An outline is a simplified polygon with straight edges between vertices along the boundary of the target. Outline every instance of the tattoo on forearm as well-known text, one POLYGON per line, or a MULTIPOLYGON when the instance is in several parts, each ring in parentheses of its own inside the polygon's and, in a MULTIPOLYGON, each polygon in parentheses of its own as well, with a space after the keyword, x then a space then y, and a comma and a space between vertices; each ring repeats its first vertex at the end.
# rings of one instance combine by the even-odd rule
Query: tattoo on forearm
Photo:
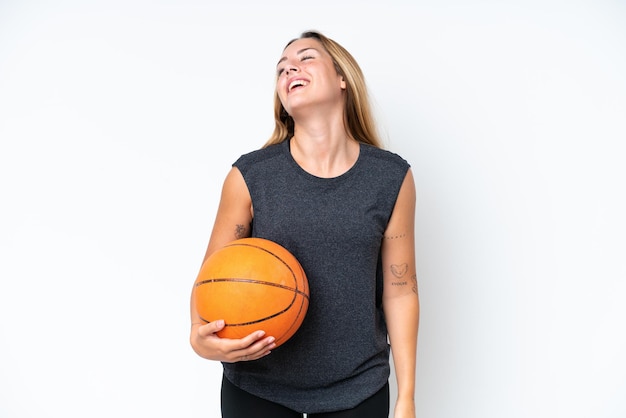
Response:
POLYGON ((241 224, 237 224, 236 227, 235 231, 235 235, 237 239, 244 238, 247 236, 246 229, 246 227, 245 226, 241 224))
MULTIPOLYGON (((405 286, 409 285, 409 281, 404 279, 408 271, 408 263, 402 264, 393 264, 389 267, 394 277, 399 280, 392 281, 391 286, 405 286)), ((417 277, 414 273, 410 278, 410 280, 412 287, 412 291, 416 294, 418 294, 417 285, 417 277)))
POLYGON ((401 278, 407 273, 408 269, 408 265, 409 264, 405 263, 400 265, 392 264, 391 267, 391 271, 395 277, 400 278, 401 278))
POLYGON ((408 270, 408 264, 404 263, 399 265, 393 264, 389 267, 394 277, 398 279, 397 281, 392 281, 391 286, 404 286, 409 285, 407 281, 403 279, 408 270))

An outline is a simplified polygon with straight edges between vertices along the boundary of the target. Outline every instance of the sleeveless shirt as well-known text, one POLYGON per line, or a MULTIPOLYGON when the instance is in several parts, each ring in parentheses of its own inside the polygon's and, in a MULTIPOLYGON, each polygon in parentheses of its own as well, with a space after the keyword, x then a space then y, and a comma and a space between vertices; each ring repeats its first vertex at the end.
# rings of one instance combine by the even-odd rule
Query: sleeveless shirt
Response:
POLYGON ((263 358, 249 362, 223 363, 225 378, 245 391, 303 413, 320 413, 353 408, 382 388, 388 380, 390 371, 387 331, 382 308, 382 271, 380 251, 384 233, 396 201, 402 183, 410 166, 403 158, 389 151, 360 143, 359 158, 347 172, 335 178, 319 178, 303 170, 290 155, 290 140, 242 155, 233 165, 240 170, 250 193, 253 207, 252 236, 273 240, 288 249, 300 261, 309 281, 310 295, 308 312, 300 328, 292 338, 263 358))

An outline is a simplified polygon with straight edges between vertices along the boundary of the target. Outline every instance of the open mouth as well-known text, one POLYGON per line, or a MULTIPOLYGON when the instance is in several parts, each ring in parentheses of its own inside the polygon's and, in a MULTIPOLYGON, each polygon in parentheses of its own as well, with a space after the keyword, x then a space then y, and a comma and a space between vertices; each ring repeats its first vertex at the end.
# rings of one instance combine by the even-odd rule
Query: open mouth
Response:
POLYGON ((308 85, 309 84, 308 81, 300 79, 298 80, 294 80, 289 84, 288 89, 289 92, 294 91, 292 90, 297 89, 308 85))

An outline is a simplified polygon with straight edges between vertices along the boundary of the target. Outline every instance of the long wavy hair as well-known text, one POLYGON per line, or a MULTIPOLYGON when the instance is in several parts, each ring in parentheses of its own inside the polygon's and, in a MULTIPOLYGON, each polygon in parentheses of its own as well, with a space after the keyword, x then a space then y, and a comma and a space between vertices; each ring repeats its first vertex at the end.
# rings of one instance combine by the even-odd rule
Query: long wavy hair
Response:
MULTIPOLYGON (((316 31, 308 31, 301 34, 301 36, 290 41, 285 48, 298 39, 312 38, 318 40, 331 57, 337 73, 343 77, 346 84, 344 111, 344 123, 349 135, 359 142, 382 148, 382 144, 376 126, 371 108, 368 92, 364 76, 358 64, 352 55, 342 46, 333 40, 316 31)), ((269 140, 265 143, 264 147, 282 142, 294 136, 294 121, 284 108, 276 91, 274 97, 274 108, 275 128, 269 140)))

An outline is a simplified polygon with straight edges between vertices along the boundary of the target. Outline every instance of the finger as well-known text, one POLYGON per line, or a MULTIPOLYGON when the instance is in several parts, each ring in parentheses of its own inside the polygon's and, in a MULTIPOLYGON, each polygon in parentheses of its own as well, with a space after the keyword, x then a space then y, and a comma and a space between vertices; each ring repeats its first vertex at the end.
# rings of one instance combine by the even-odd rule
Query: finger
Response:
MULTIPOLYGON (((272 349, 276 347, 275 338, 270 336, 256 341, 253 344, 240 349, 235 349, 233 345, 231 345, 231 350, 226 350, 229 351, 226 361, 231 363, 235 362, 246 361, 253 361, 270 354, 272 349)), ((230 344, 239 344, 244 340, 227 340, 223 339, 221 343, 230 344)))
POLYGON ((223 320, 217 320, 208 323, 198 328, 198 334, 202 337, 207 337, 218 332, 224 328, 225 324, 223 320))
POLYGON ((264 350, 257 352, 253 354, 246 354, 239 357, 234 361, 253 361, 261 358, 265 356, 270 354, 272 352, 268 349, 264 349, 264 350))
POLYGON ((234 353, 238 361, 250 361, 255 360, 270 354, 272 349, 276 347, 275 338, 270 336, 256 342, 251 346, 244 350, 240 350, 234 353))
POLYGON ((243 338, 235 340, 231 340, 233 343, 232 348, 236 350, 246 350, 251 347, 256 343, 260 341, 265 335, 265 331, 257 331, 250 334, 243 338))

